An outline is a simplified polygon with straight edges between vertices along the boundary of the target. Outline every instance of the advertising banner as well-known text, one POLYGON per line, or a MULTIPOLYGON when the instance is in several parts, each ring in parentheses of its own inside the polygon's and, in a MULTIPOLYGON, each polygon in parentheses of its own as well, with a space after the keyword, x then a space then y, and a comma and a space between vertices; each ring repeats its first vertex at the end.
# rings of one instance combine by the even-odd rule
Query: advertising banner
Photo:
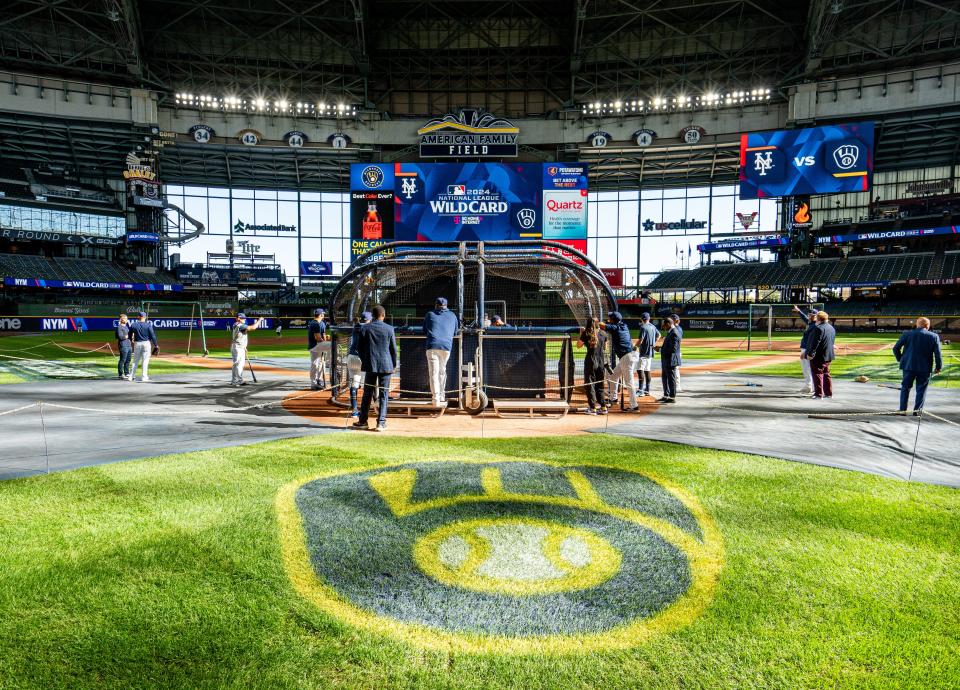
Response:
POLYGON ((329 261, 300 261, 300 276, 329 276, 333 274, 333 263, 329 261))
POLYGON ((789 238, 782 236, 776 237, 767 237, 745 240, 723 240, 715 242, 704 243, 697 245, 697 250, 706 253, 724 251, 779 247, 789 245, 789 238))
POLYGON ((393 165, 377 164, 355 164, 351 166, 351 254, 353 258, 382 243, 392 241, 485 241, 531 239, 550 239, 585 249, 587 232, 587 166, 579 163, 522 164, 482 163, 398 163, 393 165))
POLYGON ((28 278, 20 278, 4 277, 4 285, 14 287, 32 287, 78 289, 132 290, 137 291, 155 291, 160 292, 181 291, 184 286, 177 284, 159 284, 137 283, 55 280, 28 278))
POLYGON ((601 271, 611 287, 623 287, 623 268, 600 268, 601 271))
POLYGON ((740 199, 748 199, 848 192, 862 192, 870 189, 873 161, 874 122, 854 123, 797 129, 750 133, 741 135, 740 160, 740 199))
POLYGON ((141 232, 129 232, 126 236, 128 242, 140 242, 154 244, 159 243, 159 236, 155 233, 145 232, 141 232))
POLYGON ((850 234, 820 236, 816 238, 816 244, 833 244, 862 241, 879 241, 956 234, 960 234, 960 226, 941 226, 932 228, 897 230, 887 230, 850 234))
POLYGON ((246 284, 278 285, 283 283, 283 276, 280 270, 265 268, 237 268, 233 269, 208 267, 201 268, 178 266, 176 270, 177 279, 186 286, 197 287, 227 287, 246 284))
MULTIPOLYGON (((17 329, 11 329, 26 332, 75 331, 112 331, 118 323, 117 317, 68 317, 17 317, 16 321, 17 329)), ((147 319, 158 331, 167 330, 183 330, 200 328, 201 322, 200 318, 160 317, 147 319)), ((235 324, 235 319, 231 316, 219 318, 203 318, 202 323, 204 330, 225 330, 235 324)), ((275 328, 276 319, 266 318, 263 328, 275 328)))

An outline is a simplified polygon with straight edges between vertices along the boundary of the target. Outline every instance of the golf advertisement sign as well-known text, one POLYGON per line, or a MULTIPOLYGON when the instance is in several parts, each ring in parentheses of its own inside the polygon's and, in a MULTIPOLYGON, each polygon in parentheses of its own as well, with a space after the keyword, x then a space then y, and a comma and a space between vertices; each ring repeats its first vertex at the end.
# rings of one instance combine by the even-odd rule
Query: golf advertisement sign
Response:
POLYGON ((501 653, 575 653, 639 645, 654 635, 678 628, 695 619, 712 598, 723 557, 719 532, 703 508, 681 489, 639 473, 595 465, 563 466, 530 461, 480 462, 455 460, 406 463, 373 469, 330 473, 284 486, 277 499, 285 566, 298 592, 327 613, 349 625, 428 648, 501 653))

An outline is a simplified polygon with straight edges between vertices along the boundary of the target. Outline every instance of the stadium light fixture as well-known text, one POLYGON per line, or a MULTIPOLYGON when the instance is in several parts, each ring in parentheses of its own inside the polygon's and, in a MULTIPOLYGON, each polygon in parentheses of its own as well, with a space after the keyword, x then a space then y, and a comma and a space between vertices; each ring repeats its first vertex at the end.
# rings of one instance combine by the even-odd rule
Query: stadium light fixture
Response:
POLYGON ((673 96, 655 95, 648 100, 618 96, 617 98, 581 103, 579 109, 584 116, 596 117, 657 112, 668 112, 676 110, 701 110, 740 106, 770 101, 772 97, 770 88, 757 86, 746 89, 732 89, 725 92, 715 88, 707 88, 698 94, 680 93, 673 96))
POLYGON ((328 117, 341 118, 358 116, 359 105, 342 101, 332 104, 325 101, 300 100, 295 103, 282 96, 268 98, 265 94, 249 98, 244 98, 233 93, 217 96, 209 94, 195 94, 185 91, 180 91, 173 94, 174 104, 178 107, 194 108, 202 110, 221 110, 225 112, 249 112, 290 115, 297 117, 328 117))

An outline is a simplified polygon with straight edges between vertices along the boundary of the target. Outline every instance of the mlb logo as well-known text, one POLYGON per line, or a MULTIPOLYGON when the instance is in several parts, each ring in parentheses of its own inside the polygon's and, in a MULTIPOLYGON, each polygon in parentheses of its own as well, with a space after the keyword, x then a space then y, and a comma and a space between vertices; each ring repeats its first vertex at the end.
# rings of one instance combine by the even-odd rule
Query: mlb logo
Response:
POLYGON ((465 195, 466 191, 465 185, 449 185, 447 189, 449 195, 465 195))

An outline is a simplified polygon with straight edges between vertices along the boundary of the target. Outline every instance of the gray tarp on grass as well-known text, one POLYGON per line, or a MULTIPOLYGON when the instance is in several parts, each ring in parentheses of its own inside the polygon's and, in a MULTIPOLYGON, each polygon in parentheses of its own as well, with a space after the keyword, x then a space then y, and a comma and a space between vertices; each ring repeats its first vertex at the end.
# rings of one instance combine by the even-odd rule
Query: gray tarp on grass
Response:
POLYGON ((818 401, 798 393, 800 382, 796 379, 727 374, 682 375, 682 391, 675 405, 661 405, 655 413, 638 417, 635 422, 608 427, 611 433, 770 456, 905 479, 960 487, 960 389, 929 388, 924 409, 948 420, 954 424, 927 417, 882 416, 870 413, 896 411, 900 403, 896 384, 860 383, 834 380, 834 399, 818 401), (741 385, 748 383, 760 384, 757 388, 741 385))

